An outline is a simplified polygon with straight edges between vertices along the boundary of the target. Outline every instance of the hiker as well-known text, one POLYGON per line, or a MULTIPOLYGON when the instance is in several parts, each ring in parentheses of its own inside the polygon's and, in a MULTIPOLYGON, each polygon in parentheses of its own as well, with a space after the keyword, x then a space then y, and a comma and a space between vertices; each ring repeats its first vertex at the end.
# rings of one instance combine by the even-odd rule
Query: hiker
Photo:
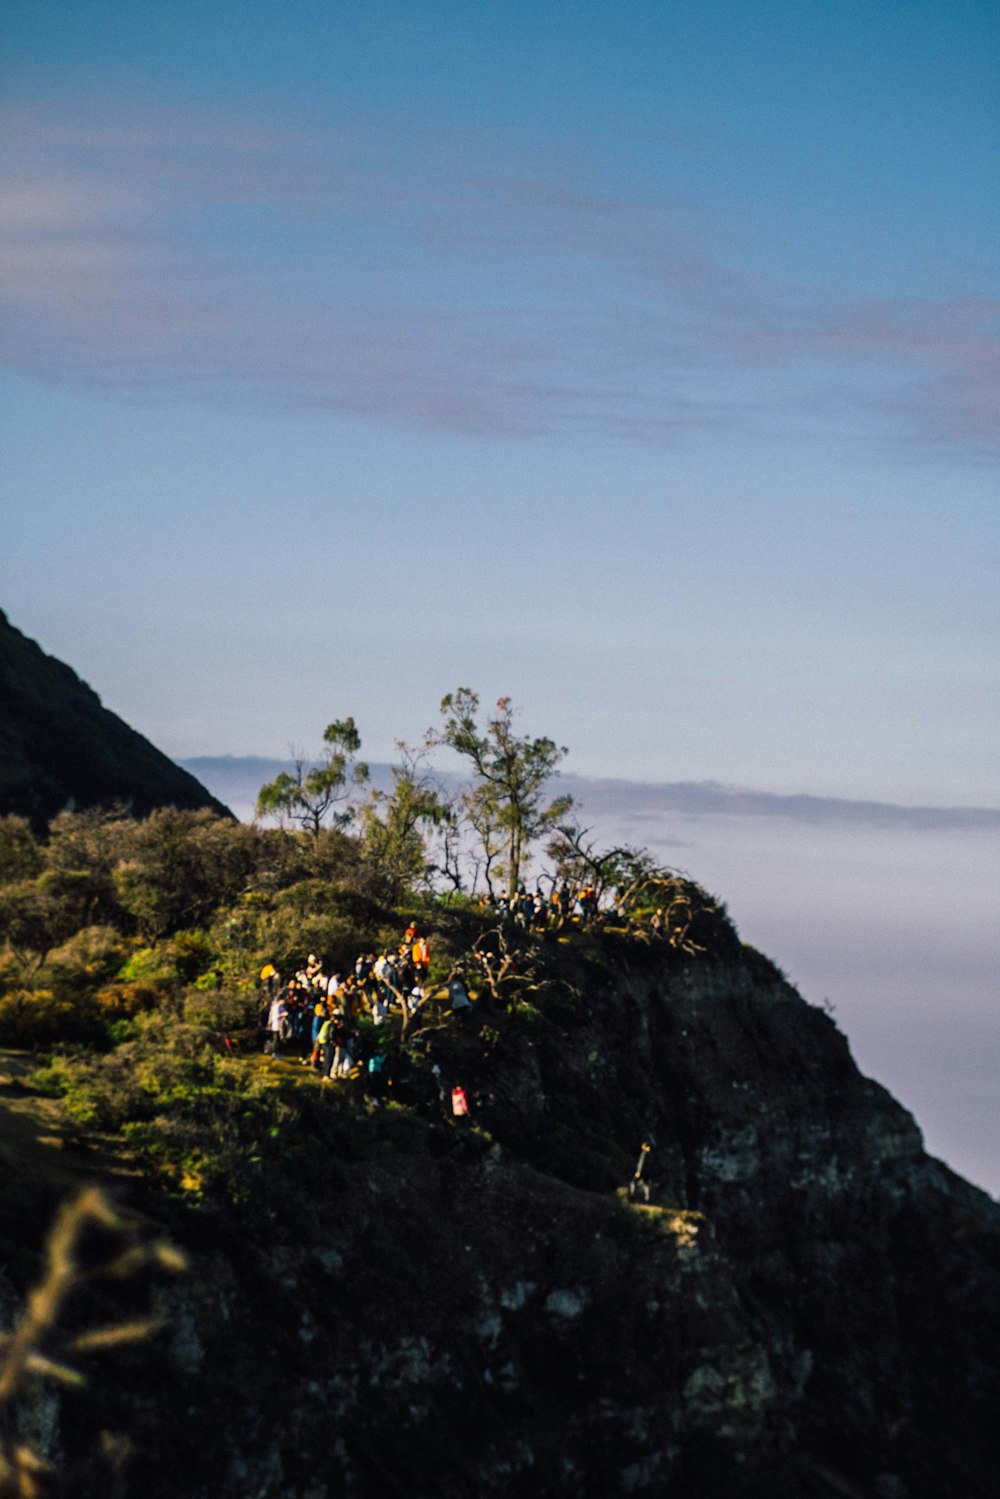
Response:
POLYGON ((643 1178, 643 1172, 651 1147, 649 1142, 643 1141, 641 1145, 636 1167, 628 1185, 628 1192, 630 1203, 639 1200, 648 1205, 650 1201, 650 1183, 643 1178))
POLYGON ((430 950, 426 938, 419 936, 411 945, 410 954, 416 980, 419 984, 426 977, 430 962, 430 950))
POLYGON ((272 1001, 269 1010, 267 1022, 267 1027, 270 1037, 270 1041, 265 1043, 265 1052, 270 1051, 271 1057, 275 1060, 280 1060, 280 1050, 282 1037, 288 1014, 288 1007, 283 994, 279 993, 272 1001))
POLYGON ((449 983, 448 988, 452 1013, 455 1014, 467 1010, 471 1007, 471 1002, 465 982, 460 978, 453 978, 449 983))
POLYGON ((318 1001, 314 1007, 310 1031, 311 1051, 308 1057, 303 1058, 303 1065, 308 1065, 315 1068, 320 1061, 322 1048, 319 1038, 320 1032, 327 1017, 327 1008, 325 1003, 318 1001))
POLYGON ((338 1050, 338 1037, 344 1030, 343 1013, 339 1008, 335 1008, 329 1017, 323 1024, 318 1034, 318 1039, 322 1052, 322 1073, 324 1081, 332 1081, 331 1075, 337 1059, 336 1054, 338 1050))
POLYGON ((399 987, 399 980, 395 955, 386 953, 380 976, 382 987, 382 998, 385 1005, 390 1008, 396 996, 394 991, 399 987))
POLYGON ((358 1032, 345 1021, 342 1027, 337 1033, 337 1046, 333 1061, 333 1071, 339 1076, 347 1077, 355 1064, 355 1056, 358 1040, 358 1032))
POLYGON ((387 1055, 383 1052, 375 1052, 367 1063, 364 1095, 374 1107, 380 1107, 387 1091, 390 1081, 387 1055))
POLYGON ((416 974, 411 955, 411 949, 404 944, 401 948, 395 965, 396 969, 396 988, 404 994, 414 985, 416 974))
POLYGON ((418 983, 411 988, 407 1001, 407 1007, 411 1017, 415 1015, 425 1002, 426 995, 424 990, 418 983))

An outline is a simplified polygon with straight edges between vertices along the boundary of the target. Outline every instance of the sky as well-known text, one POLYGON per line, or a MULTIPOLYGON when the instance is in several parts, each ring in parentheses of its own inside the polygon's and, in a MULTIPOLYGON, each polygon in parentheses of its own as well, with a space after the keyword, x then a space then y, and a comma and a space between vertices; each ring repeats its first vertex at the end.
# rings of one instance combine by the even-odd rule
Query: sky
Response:
MULTIPOLYGON (((968 0, 629 0, 464 1, 208 0, 8 0, 0 25, 1 604, 17 626, 77 669, 111 707, 175 757, 282 754, 316 744, 327 721, 353 713, 371 758, 389 759, 397 736, 416 740, 457 685, 515 699, 527 729, 569 745, 575 774, 659 783, 717 782, 763 793, 958 808, 1000 807, 997 460, 1000 455, 1000 19, 994 5, 968 0)), ((827 909, 817 855, 802 892, 827 909)))

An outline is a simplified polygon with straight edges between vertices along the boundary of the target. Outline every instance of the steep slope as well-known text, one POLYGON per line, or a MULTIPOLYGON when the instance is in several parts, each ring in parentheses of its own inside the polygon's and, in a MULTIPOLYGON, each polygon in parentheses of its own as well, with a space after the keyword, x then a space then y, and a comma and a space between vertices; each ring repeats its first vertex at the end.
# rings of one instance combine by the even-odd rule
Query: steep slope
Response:
POLYGON ((43 652, 39 646, 16 629, 0 610, 0 815, 12 813, 28 816, 37 827, 68 805, 79 809, 102 804, 124 803, 138 816, 165 805, 191 809, 206 807, 227 816, 229 811, 192 777, 101 704, 99 697, 68 666, 43 652))
POLYGON ((69 1463, 75 1495, 108 1493, 107 1473, 87 1466, 97 1430, 134 1454, 121 1495, 280 1499, 495 1496, 667 1495, 674 1499, 984 1499, 996 1490, 1000 1396, 1000 1208, 924 1154, 915 1122, 881 1087, 858 1074, 843 1036, 713 909, 698 916, 691 953, 616 929, 541 941, 529 1003, 428 1025, 397 1069, 391 1106, 366 1110, 358 1082, 323 1088, 298 1067, 271 1068, 286 1090, 286 1114, 250 1158, 234 1156, 230 1201, 184 1206, 150 1187, 137 1197, 193 1254, 195 1272, 170 1296, 171 1334, 158 1350, 130 1353, 90 1391, 68 1392, 50 1423, 52 1447, 69 1463), (653 1137, 651 1206, 631 1206, 622 1190, 641 1139, 653 1137), (446 1099, 459 1082, 472 1100, 472 1120, 451 1119, 446 1099))

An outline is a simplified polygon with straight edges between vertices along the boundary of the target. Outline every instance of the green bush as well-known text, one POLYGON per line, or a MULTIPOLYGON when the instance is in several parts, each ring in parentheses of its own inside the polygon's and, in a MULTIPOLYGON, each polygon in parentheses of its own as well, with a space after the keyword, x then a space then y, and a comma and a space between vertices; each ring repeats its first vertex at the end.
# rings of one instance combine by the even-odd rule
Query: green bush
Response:
POLYGON ((76 999, 58 995, 49 989, 20 988, 10 991, 0 999, 0 1044, 29 1048, 48 1047, 61 1043, 102 1043, 107 1036, 100 1008, 92 998, 76 999))
POLYGON ((115 976, 121 967, 129 948, 128 940, 110 925, 84 926, 59 947, 49 954, 37 975, 38 987, 47 987, 65 997, 81 997, 94 992, 96 988, 115 976))

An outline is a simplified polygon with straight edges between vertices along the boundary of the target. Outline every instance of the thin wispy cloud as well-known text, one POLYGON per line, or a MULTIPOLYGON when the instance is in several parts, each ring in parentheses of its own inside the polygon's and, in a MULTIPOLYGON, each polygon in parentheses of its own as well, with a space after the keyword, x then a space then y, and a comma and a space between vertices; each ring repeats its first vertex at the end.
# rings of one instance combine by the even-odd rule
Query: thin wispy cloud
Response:
POLYGON ((318 130, 258 125, 216 114, 175 118, 155 108, 103 113, 93 104, 71 120, 11 106, 1 121, 9 146, 1 199, 0 262, 9 364, 52 382, 163 398, 355 412, 447 430, 528 435, 561 431, 651 438, 702 426, 763 430, 780 423, 984 450, 995 445, 1000 411, 1000 300, 833 299, 749 275, 726 263, 734 244, 687 207, 639 202, 583 189, 551 165, 545 177, 484 150, 318 130))

